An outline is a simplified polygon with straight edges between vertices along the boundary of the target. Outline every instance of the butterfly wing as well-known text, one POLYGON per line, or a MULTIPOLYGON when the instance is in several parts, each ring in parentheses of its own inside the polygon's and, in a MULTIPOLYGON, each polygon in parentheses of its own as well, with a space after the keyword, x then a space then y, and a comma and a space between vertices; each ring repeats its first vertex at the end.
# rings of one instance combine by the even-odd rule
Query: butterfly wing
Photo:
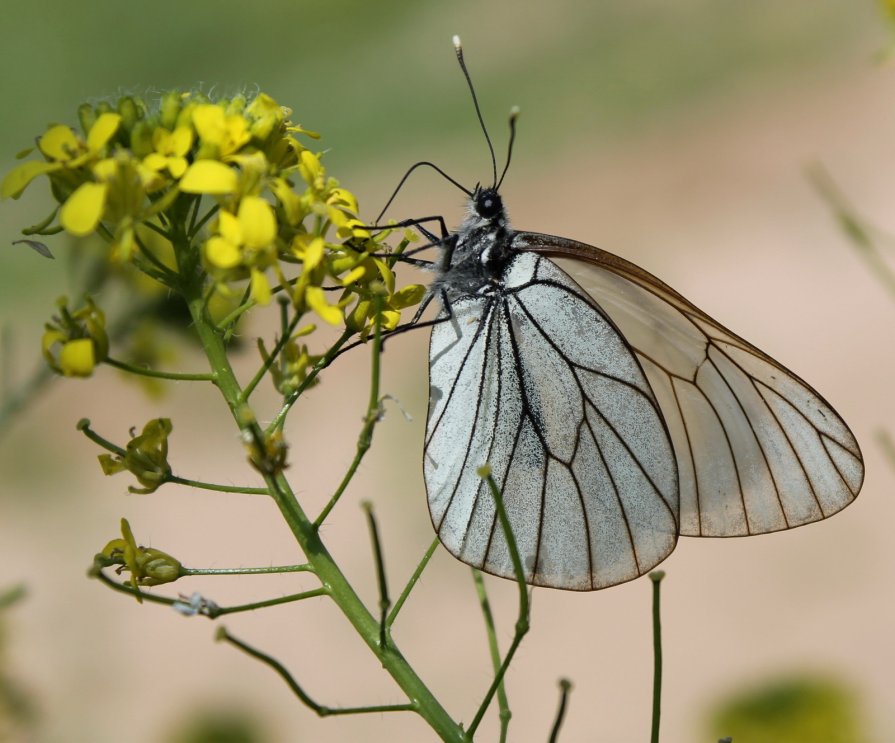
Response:
POLYGON ((562 238, 534 233, 515 233, 513 247, 548 255, 604 309, 635 351, 660 406, 673 442, 680 479, 680 534, 696 536, 740 536, 777 531, 827 518, 852 502, 862 486, 864 469, 859 445, 843 420, 812 387, 767 355, 722 326, 667 285, 634 264, 595 247, 562 238))
POLYGON ((530 253, 519 253, 505 272, 503 290, 459 298, 451 303, 451 316, 434 326, 430 343, 430 396, 424 467, 432 523, 445 547, 458 558, 490 573, 510 578, 515 575, 490 491, 475 470, 487 462, 501 490, 528 584, 589 591, 637 578, 666 557, 675 546, 678 532, 678 476, 672 445, 655 397, 635 355, 607 316, 570 280, 549 261, 530 253))

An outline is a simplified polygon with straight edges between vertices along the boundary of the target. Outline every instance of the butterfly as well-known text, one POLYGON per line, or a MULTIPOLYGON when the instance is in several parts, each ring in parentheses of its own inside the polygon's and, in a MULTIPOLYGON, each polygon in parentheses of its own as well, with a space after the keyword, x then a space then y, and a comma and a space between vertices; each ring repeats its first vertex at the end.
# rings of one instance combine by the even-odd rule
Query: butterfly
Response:
MULTIPOLYGON (((441 298, 441 309, 432 324, 429 353, 429 401, 424 452, 424 475, 432 523, 443 545, 453 556, 487 573, 514 579, 513 562, 490 489, 476 471, 487 464, 500 490, 527 584, 580 591, 606 588, 643 575, 671 554, 680 536, 746 536, 783 530, 827 518, 850 504, 859 493, 865 472, 858 442, 842 419, 813 387, 753 345, 740 338, 646 270, 599 248, 562 237, 512 229, 500 195, 491 139, 494 185, 469 190, 469 214, 457 230, 432 240, 442 251, 428 296, 441 298)), ((487 140, 487 134, 457 37, 453 41, 487 140)))

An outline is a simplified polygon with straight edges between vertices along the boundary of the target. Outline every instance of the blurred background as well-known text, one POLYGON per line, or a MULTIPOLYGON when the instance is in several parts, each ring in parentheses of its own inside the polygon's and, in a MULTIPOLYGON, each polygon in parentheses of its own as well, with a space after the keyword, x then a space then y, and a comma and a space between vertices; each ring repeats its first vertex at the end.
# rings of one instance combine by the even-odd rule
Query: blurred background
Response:
MULTIPOLYGON (((890 592, 894 477, 877 437, 895 424, 892 390, 894 299, 850 244, 805 172, 820 162, 870 222, 895 230, 890 207, 895 177, 895 69, 878 61, 890 33, 876 3, 829 0, 653 1, 457 2, 134 2, 36 0, 7 6, 0 29, 1 170, 51 122, 74 123, 78 104, 130 92, 148 96, 177 85, 225 94, 262 89, 295 110, 293 120, 322 133, 328 170, 359 195, 363 216, 372 220, 410 163, 432 159, 469 187, 490 178, 490 160, 449 40, 460 33, 497 150, 503 152, 509 107, 522 107, 515 157, 502 191, 515 226, 595 243, 646 267, 724 323, 809 380, 849 422, 864 449, 868 475, 859 501, 832 520, 790 532, 743 540, 682 540, 665 568, 663 742, 717 741, 878 743, 895 739, 893 686, 895 603, 890 592)), ((269 669, 214 641, 211 622, 132 602, 84 578, 93 554, 117 534, 119 517, 128 516, 140 542, 172 552, 192 567, 286 564, 302 560, 273 506, 255 497, 192 492, 171 486, 151 496, 126 495, 127 475, 103 478, 92 446, 74 428, 82 415, 113 440, 158 414, 174 418, 171 461, 179 475, 224 482, 255 483, 237 438, 212 389, 181 384, 157 402, 105 368, 89 381, 54 382, 0 434, 0 592, 22 582, 27 596, 0 612, 0 739, 41 743, 171 743, 432 740, 432 732, 410 714, 317 719, 269 669)), ((651 678, 650 584, 644 579, 592 595, 535 590, 532 629, 507 677, 513 741, 546 741, 556 708, 560 676, 575 683, 561 741, 641 742, 648 737, 651 678)), ((393 594, 397 594, 432 539, 420 464, 426 405, 426 333, 394 339, 385 353, 383 391, 395 396, 357 479, 328 521, 325 538, 370 607, 378 600, 361 499, 376 504, 393 594)), ((439 551, 394 629, 397 643, 457 719, 470 720, 492 674, 469 569, 439 551)), ((228 629, 280 658, 318 702, 333 706, 403 702, 400 693, 331 604, 318 600, 226 619, 228 629)), ((24 382, 38 362, 40 332, 58 294, 71 291, 64 236, 50 240, 54 263, 9 242, 47 213, 49 199, 40 183, 20 201, 0 204, 0 322, 8 331, 3 362, 6 389, 24 382)), ((324 504, 352 457, 368 390, 364 352, 335 367, 295 410, 289 427, 291 479, 312 513, 324 504)), ((193 579, 168 589, 201 592, 224 605, 312 588, 311 577, 193 579)), ((462 217, 463 195, 432 173, 421 172, 405 187, 390 216, 443 214, 451 225, 462 217)), ((516 589, 512 583, 488 578, 504 649, 512 637, 516 589)), ((243 373, 254 369, 253 337, 274 331, 260 322, 248 328, 243 373)), ((198 354, 180 354, 183 369, 202 369, 198 354)), ((491 715, 479 738, 492 741, 498 726, 491 715)), ((266 390, 260 410, 275 411, 273 390, 266 390)))

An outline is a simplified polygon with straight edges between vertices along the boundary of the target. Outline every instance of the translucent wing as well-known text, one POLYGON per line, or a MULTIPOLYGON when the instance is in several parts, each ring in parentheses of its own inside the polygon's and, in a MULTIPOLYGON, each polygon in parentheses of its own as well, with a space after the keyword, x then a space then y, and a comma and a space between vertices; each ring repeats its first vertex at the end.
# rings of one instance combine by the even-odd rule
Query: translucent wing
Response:
POLYGON ((636 578, 665 558, 674 548, 678 532, 678 477, 673 449, 655 397, 634 354, 608 318, 551 262, 530 253, 519 253, 506 269, 503 288, 452 302, 452 318, 434 326, 430 344, 430 397, 424 468, 431 518, 443 544, 456 557, 487 572, 513 578, 512 564, 490 492, 475 470, 488 462, 501 490, 529 584, 588 591, 636 578))
POLYGON ((680 479, 680 534, 698 536, 740 536, 787 529, 831 516, 852 502, 862 486, 864 471, 859 445, 842 419, 814 389, 780 364, 712 319, 660 280, 633 264, 595 247, 562 238, 534 233, 515 233, 513 247, 549 255, 602 307, 634 349, 660 406, 673 442, 680 479))

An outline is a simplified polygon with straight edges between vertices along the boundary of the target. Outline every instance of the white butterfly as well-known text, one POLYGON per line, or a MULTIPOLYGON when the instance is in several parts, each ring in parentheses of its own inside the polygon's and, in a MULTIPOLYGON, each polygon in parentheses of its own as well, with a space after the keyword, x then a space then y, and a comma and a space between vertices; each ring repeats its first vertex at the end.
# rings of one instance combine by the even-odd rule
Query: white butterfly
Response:
POLYGON ((430 340, 430 395, 423 470, 432 522, 444 546, 458 559, 489 573, 513 579, 514 570, 491 493, 476 469, 488 463, 501 490, 528 584, 575 590, 602 589, 643 575, 669 555, 680 536, 745 536, 786 529, 827 518, 852 502, 861 488, 864 470, 859 445, 842 419, 816 391, 786 368, 727 329, 644 269, 598 248, 556 236, 511 230, 494 179, 495 187, 474 189, 468 217, 454 234, 441 241, 443 254, 431 292, 444 300, 430 340))

